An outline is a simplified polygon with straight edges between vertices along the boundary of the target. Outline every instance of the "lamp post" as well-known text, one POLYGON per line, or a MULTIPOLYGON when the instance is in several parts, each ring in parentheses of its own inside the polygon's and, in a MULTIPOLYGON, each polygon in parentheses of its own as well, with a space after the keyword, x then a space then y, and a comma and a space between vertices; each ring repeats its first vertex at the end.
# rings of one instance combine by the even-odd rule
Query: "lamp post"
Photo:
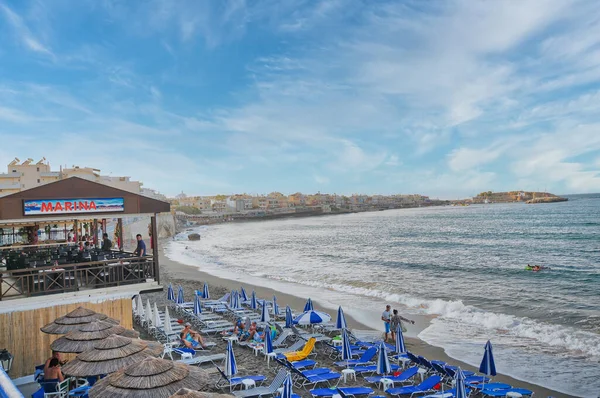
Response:
POLYGON ((13 359, 13 355, 6 349, 2 349, 1 351, 0 349, 0 365, 6 372, 7 373, 9 372, 12 366, 13 359))

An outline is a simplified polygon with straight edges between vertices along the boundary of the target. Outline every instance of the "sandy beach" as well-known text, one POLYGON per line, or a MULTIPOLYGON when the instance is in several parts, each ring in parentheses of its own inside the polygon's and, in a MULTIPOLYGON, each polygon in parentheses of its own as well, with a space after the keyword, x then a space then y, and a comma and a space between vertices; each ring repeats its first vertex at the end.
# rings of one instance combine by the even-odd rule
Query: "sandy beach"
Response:
MULTIPOLYGON (((161 284, 166 288, 169 282, 183 286, 187 295, 195 289, 201 289, 202 283, 208 282, 213 298, 225 292, 240 288, 240 282, 236 280, 229 280, 217 277, 203 272, 198 268, 179 263, 166 257, 161 246, 160 254, 161 274, 161 284)), ((476 371, 472 366, 449 357, 445 353, 443 349, 429 345, 416 338, 406 338, 407 347, 412 352, 430 359, 442 360, 465 369, 476 371)), ((296 296, 291 292, 280 292, 266 287, 243 283, 248 292, 255 290, 258 297, 269 298, 276 295, 281 306, 289 305, 293 309, 300 310, 304 305, 306 298, 296 296)), ((243 369, 252 369, 250 373, 261 373, 265 375, 274 375, 274 367, 267 369, 266 362, 258 357, 254 357, 252 350, 240 348, 235 351, 240 357, 243 369)), ((566 397, 570 396, 540 386, 521 381, 505 375, 498 374, 493 381, 507 383, 511 385, 532 390, 539 397, 566 397)), ((371 328, 359 322, 351 316, 346 314, 347 322, 352 329, 365 330, 370 330, 371 328)), ((147 294, 151 301, 166 302, 166 292, 147 294)), ((320 354, 317 358, 320 366, 332 366, 332 361, 320 354)), ((219 336, 210 339, 219 344, 212 351, 225 350, 225 345, 219 336)), ((315 309, 322 309, 332 313, 329 308, 323 309, 318 301, 314 301, 315 309)), ((360 378, 355 382, 348 383, 348 385, 362 385, 360 378)), ((311 395, 306 391, 295 391, 306 397, 311 395)), ((380 308, 374 308, 373 312, 381 312, 380 308)), ((214 389, 214 386, 206 385, 207 389, 214 389)), ((166 242, 160 242, 162 246, 166 242)))

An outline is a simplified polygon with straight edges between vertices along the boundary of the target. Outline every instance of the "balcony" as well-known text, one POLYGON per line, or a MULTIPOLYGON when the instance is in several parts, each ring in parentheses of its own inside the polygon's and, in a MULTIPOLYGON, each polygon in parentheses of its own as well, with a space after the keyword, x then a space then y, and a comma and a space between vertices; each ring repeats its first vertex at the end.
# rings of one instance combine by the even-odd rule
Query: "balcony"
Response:
POLYGON ((56 178, 60 177, 60 172, 41 172, 40 175, 40 177, 56 177, 56 178))
POLYGON ((21 188, 21 184, 19 183, 8 183, 6 184, 0 184, 0 190, 17 190, 21 188))
POLYGON ((0 173, 0 178, 19 178, 23 175, 22 174, 21 172, 11 172, 9 173, 0 173))

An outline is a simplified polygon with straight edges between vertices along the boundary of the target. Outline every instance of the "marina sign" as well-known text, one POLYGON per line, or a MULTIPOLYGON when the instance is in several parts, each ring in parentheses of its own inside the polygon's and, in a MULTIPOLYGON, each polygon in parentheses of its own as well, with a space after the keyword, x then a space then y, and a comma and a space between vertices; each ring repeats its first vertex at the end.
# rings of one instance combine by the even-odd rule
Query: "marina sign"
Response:
POLYGON ((123 198, 86 198, 82 199, 75 198, 71 199, 47 200, 24 200, 24 216, 35 215, 40 215, 82 213, 113 212, 120 212, 124 211, 124 202, 123 198))

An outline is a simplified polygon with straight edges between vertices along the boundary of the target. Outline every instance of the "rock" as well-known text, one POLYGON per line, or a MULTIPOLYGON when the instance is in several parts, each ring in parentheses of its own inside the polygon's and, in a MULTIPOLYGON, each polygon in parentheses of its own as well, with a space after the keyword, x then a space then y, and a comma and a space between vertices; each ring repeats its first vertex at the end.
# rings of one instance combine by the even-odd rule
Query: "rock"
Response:
POLYGON ((201 239, 201 236, 197 233, 193 233, 188 235, 188 240, 192 241, 196 241, 201 239))

